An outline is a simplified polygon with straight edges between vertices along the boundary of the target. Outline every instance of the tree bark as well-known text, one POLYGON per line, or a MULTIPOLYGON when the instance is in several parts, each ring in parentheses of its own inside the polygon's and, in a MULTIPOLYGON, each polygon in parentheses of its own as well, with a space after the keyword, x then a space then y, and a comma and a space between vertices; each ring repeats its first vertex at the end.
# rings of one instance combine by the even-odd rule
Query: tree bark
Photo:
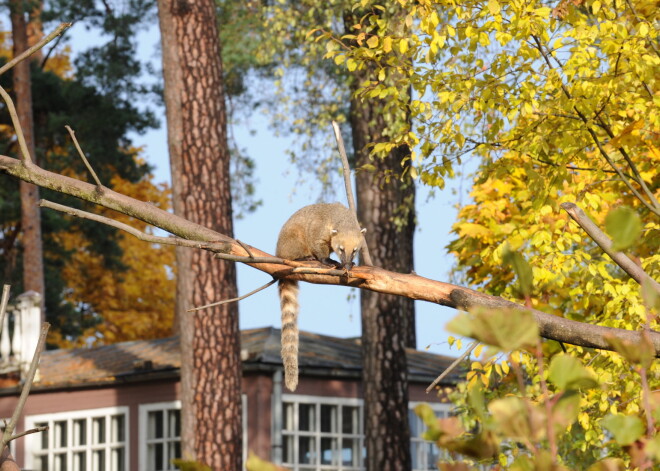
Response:
MULTIPOLYGON (((23 290, 28 291, 35 291, 41 295, 41 302, 42 322, 45 322, 45 284, 44 275, 40 209, 38 205, 39 197, 39 187, 21 180, 20 185, 21 217, 23 256, 23 290)), ((17 113, 24 135, 27 147, 32 159, 36 159, 30 69, 30 60, 24 60, 15 66, 13 70, 13 89, 15 97, 17 113)), ((28 48, 28 22, 26 18, 28 13, 24 8, 25 4, 22 0, 12 0, 10 4, 13 45, 13 55, 17 56, 28 48)))
MULTIPOLYGON (((210 0, 158 0, 161 28, 169 145, 172 173, 174 212, 178 215, 224 234, 233 234, 229 172, 229 153, 226 137, 226 120, 219 38, 214 2, 210 0)), ((177 248, 177 312, 182 352, 182 458, 198 461, 216 469, 242 469, 241 387, 240 346, 237 304, 232 303, 193 313, 186 313, 188 308, 236 296, 236 273, 234 264, 214 259, 208 252, 177 248)))
MULTIPOLYGON (((415 347, 414 300, 362 290, 361 296, 363 375, 365 410, 365 443, 367 452, 366 471, 406 470, 411 468, 410 437, 408 418, 408 387, 406 347, 415 347)), ((380 141, 387 126, 377 103, 369 102, 352 97, 350 115, 357 171, 356 176, 356 187, 359 222, 367 228, 366 239, 374 265, 402 273, 411 273, 413 265, 414 203, 415 189, 411 178, 402 182, 396 177, 401 171, 401 161, 410 152, 407 147, 398 148, 383 159, 370 159, 367 144, 380 141), (368 163, 376 167, 374 172, 360 171, 360 167, 368 163), (392 218, 399 218, 402 223, 398 228, 392 218), (393 173, 395 177, 387 181, 385 175, 393 173)), ((355 86, 368 77, 353 78, 355 86)))

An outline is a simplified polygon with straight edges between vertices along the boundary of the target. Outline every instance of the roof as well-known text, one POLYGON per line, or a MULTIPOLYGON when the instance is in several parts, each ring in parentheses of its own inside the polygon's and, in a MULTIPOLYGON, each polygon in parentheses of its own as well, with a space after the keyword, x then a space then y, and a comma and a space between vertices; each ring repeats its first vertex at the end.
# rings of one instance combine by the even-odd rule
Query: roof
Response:
MULTIPOLYGON (((164 378, 178 377, 180 367, 179 336, 169 338, 126 342, 90 348, 50 350, 43 353, 41 358, 38 377, 33 389, 58 389, 66 387, 81 387, 164 378)), ((300 331, 299 364, 301 375, 318 375, 359 378, 362 366, 360 339, 345 339, 300 331)), ((282 365, 280 354, 280 329, 266 327, 241 331, 241 356, 244 371, 273 371, 282 365)), ((454 358, 408 349, 407 353, 410 381, 428 382, 434 378, 452 362, 454 358)), ((447 382, 454 382, 452 377, 447 382)))

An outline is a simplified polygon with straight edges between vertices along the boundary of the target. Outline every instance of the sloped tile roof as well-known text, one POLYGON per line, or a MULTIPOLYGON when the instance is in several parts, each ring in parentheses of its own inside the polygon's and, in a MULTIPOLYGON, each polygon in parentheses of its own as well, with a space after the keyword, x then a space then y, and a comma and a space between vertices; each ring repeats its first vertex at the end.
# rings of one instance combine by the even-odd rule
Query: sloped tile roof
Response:
MULTIPOLYGON (((179 340, 177 336, 171 338, 126 342, 91 348, 47 351, 42 355, 38 378, 34 385, 35 389, 91 386, 117 382, 133 381, 168 376, 177 376, 180 367, 179 340)), ((301 374, 326 374, 357 377, 362 367, 360 339, 346 339, 327 336, 301 331, 299 361, 301 374)), ((280 349, 280 329, 267 327, 242 331, 242 346, 241 357, 245 371, 251 368, 272 369, 281 366, 280 349)), ((407 353, 410 381, 430 381, 452 362, 452 358, 409 349, 407 353)))

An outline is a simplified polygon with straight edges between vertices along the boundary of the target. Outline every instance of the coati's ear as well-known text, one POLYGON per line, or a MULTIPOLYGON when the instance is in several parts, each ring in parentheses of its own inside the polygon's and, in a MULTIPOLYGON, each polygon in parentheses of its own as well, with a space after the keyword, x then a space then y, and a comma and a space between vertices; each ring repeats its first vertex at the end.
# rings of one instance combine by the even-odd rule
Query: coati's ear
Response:
POLYGON ((334 235, 338 233, 338 230, 336 229, 332 229, 331 232, 332 235, 334 235))
POLYGON ((366 233, 367 229, 366 228, 362 228, 361 231, 362 234, 366 233))

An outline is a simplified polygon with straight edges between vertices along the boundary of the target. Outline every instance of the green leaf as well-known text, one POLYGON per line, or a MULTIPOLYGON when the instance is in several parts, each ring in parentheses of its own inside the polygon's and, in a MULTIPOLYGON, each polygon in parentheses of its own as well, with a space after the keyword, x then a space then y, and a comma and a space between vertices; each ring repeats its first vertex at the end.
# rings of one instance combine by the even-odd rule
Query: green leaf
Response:
POLYGON ((588 468, 587 471, 623 471, 627 469, 623 460, 619 458, 606 458, 595 463, 588 468))
POLYGON ((505 244, 502 256, 505 263, 506 263, 512 267, 517 277, 521 293, 525 296, 530 296, 532 292, 533 280, 532 268, 531 267, 520 253, 511 250, 508 244, 505 244))
POLYGON ((531 439, 535 432, 542 431, 543 427, 540 427, 541 430, 532 430, 530 423, 530 411, 533 416, 537 417, 535 407, 528 403, 523 399, 519 397, 507 397, 502 399, 497 399, 490 402, 488 406, 489 411, 493 417, 495 425, 502 434, 511 439, 526 440, 531 439))
POLYGON ((611 414, 602 419, 601 425, 609 431, 613 435, 615 440, 619 445, 624 446, 630 445, 640 438, 641 438, 644 433, 644 425, 642 421, 639 417, 618 414, 614 415, 611 414))
POLYGON ((555 435, 565 431, 567 427, 576 421, 580 410, 580 394, 574 390, 563 393, 552 407, 552 415, 555 435))
POLYGON ((473 338, 485 344, 493 346, 505 351, 535 347, 539 336, 538 325, 530 312, 518 309, 487 310, 480 307, 467 314, 462 314, 455 317, 446 325, 448 331, 460 335, 473 338))
POLYGON ((656 290, 653 281, 648 279, 643 279, 641 286, 641 290, 642 298, 644 302, 648 309, 655 309, 660 311, 660 296, 656 290))
POLYGON ((560 354, 553 357, 549 367, 548 376, 549 380, 562 390, 566 390, 584 388, 594 388, 600 386, 593 374, 584 367, 578 359, 566 354, 560 354))
POLYGON ((631 246, 637 239, 641 232, 642 226, 640 216, 632 209, 625 206, 621 206, 609 212, 605 220, 605 226, 608 233, 613 239, 612 249, 616 251, 621 251, 631 246))
POLYGON ((608 343, 613 347, 615 351, 621 355, 629 362, 634 364, 638 364, 645 368, 649 368, 655 357, 655 348, 647 333, 642 330, 640 342, 634 342, 623 340, 611 335, 606 335, 605 338, 608 343))
POLYGON ((660 434, 656 434, 652 439, 648 440, 645 446, 645 451, 647 455, 653 458, 656 462, 660 462, 660 434))

